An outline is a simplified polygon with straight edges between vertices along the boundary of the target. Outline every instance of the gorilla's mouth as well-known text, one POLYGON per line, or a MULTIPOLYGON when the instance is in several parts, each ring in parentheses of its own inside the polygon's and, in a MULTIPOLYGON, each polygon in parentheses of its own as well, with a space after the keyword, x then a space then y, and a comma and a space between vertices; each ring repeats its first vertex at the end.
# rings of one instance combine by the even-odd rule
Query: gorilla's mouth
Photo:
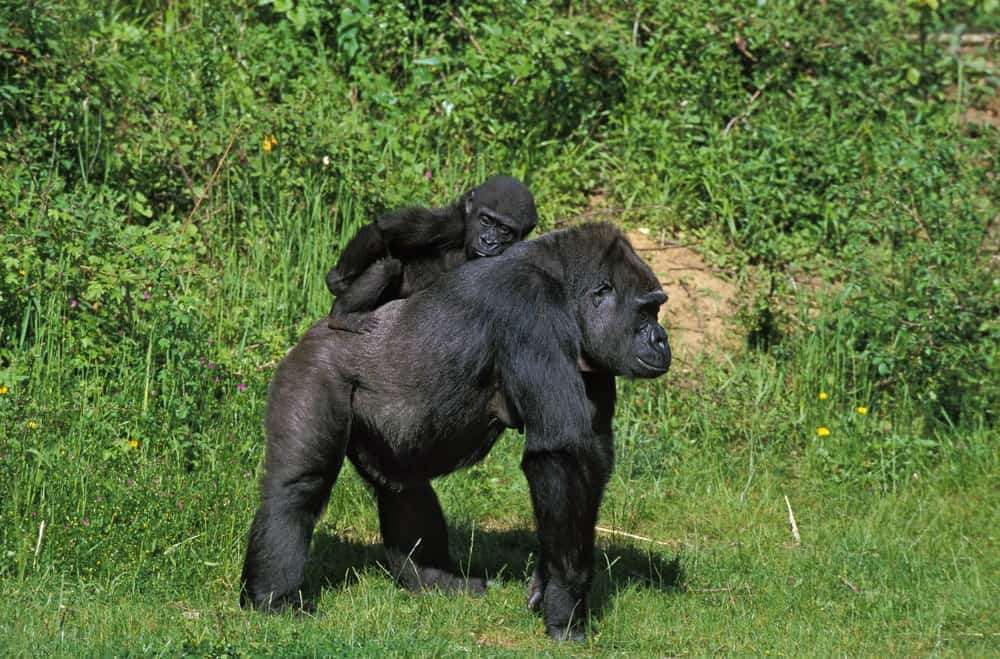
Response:
POLYGON ((645 367, 650 370, 659 373, 663 373, 668 370, 669 366, 654 365, 646 361, 641 357, 637 357, 637 361, 645 367))

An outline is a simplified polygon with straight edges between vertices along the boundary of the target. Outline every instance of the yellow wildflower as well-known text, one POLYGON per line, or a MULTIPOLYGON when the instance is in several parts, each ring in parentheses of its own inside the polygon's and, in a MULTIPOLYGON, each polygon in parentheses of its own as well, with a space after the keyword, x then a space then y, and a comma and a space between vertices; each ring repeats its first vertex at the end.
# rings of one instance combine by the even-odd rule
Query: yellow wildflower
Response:
POLYGON ((23 268, 18 271, 20 276, 26 276, 26 272, 23 268))
POLYGON ((133 438, 129 440, 129 446, 133 449, 134 449, 138 448, 139 444, 138 440, 137 440, 133 438))
POLYGON ((271 135, 265 135, 262 142, 262 148, 265 153, 270 153, 278 143, 278 141, 275 136, 271 135))
POLYGON ((868 413, 868 408, 865 406, 859 406, 856 408, 856 412, 861 415, 864 415, 868 413))
POLYGON ((5 385, 1 386, 0 387, 0 395, 7 395, 9 392, 9 388, 5 385))
POLYGON ((27 424, 28 429, 35 430, 38 426, 36 422, 32 420, 29 420, 27 424))
POLYGON ((827 392, 823 391, 820 391, 818 395, 819 400, 825 400, 829 397, 828 396, 827 392))
POLYGON ((826 427, 822 427, 822 426, 818 428, 817 427, 816 434, 821 437, 825 437, 829 435, 831 431, 826 427))

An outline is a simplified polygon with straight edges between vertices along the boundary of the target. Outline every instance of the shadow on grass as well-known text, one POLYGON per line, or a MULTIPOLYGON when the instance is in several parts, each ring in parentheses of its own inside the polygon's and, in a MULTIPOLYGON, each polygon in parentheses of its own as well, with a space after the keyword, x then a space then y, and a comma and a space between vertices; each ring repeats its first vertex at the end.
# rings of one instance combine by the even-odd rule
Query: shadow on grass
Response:
MULTIPOLYGON (((683 586, 683 572, 679 556, 668 558, 659 551, 615 542, 599 542, 595 552, 595 576, 589 598, 591 613, 599 619, 603 610, 620 591, 633 587, 663 592, 679 591, 683 586)), ((523 584, 526 592, 536 561, 537 539, 533 531, 525 529, 499 530, 473 530, 467 525, 454 525, 449 528, 451 554, 461 572, 499 582, 523 584)), ((323 590, 339 588, 357 582, 361 573, 375 569, 390 579, 382 546, 330 534, 320 530, 314 536, 307 568, 303 594, 307 600, 316 601, 323 590)))

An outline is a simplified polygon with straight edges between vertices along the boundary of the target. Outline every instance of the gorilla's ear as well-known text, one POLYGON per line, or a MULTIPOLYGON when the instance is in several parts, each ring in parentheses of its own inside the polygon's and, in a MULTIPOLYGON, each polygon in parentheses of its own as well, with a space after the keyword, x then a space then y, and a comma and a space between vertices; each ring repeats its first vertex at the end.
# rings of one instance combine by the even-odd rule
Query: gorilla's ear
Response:
POLYGON ((475 193, 475 189, 471 189, 467 194, 465 198, 464 211, 467 218, 472 212, 472 204, 474 197, 475 193))

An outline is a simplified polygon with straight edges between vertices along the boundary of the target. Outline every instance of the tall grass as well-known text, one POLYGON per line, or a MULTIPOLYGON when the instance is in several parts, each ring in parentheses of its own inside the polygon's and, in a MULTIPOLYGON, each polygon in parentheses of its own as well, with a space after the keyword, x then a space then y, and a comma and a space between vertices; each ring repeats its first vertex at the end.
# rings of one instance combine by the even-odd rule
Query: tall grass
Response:
POLYGON ((959 71, 967 103, 996 84, 957 53, 903 38, 919 28, 997 27, 979 3, 907 6, 834 2, 797 9, 766 2, 749 17, 744 4, 549 6, 340 5, 311 1, 270 4, 179 2, 165 8, 52 1, 2 9, 0 107, 9 144, 0 148, 0 646, 5 655, 503 654, 989 654, 997 646, 998 492, 996 282, 991 269, 997 131, 957 126, 950 87, 959 71), (312 617, 265 617, 237 610, 237 581, 262 453, 261 417, 272 367, 331 302, 322 278, 350 236, 382 209, 407 203, 442 204, 495 171, 517 174, 534 189, 547 231, 605 204, 625 211, 609 214, 701 246, 714 266, 749 284, 735 325, 752 346, 729 355, 686 356, 660 381, 619 383, 615 469, 601 513, 592 641, 576 649, 550 645, 522 604, 536 548, 529 495, 518 465, 523 437, 510 432, 484 462, 435 484, 449 518, 453 555, 464 569, 489 574, 493 586, 482 600, 404 593, 382 569, 375 507, 359 476, 345 469, 318 529, 306 584, 319 603, 312 617), (790 533, 789 506, 802 540, 790 533))

